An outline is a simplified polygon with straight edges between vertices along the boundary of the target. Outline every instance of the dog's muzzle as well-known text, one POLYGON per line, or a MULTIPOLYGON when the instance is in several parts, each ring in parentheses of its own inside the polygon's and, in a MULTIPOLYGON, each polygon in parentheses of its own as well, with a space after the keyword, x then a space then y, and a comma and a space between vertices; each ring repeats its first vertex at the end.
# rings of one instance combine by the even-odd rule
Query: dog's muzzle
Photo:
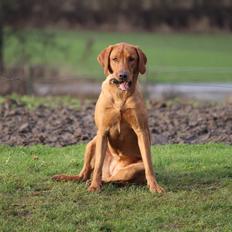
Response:
POLYGON ((118 85, 116 86, 123 91, 126 91, 131 87, 132 81, 127 81, 123 80, 125 81, 121 80, 121 81, 115 78, 112 78, 110 81, 111 85, 112 84, 118 85))

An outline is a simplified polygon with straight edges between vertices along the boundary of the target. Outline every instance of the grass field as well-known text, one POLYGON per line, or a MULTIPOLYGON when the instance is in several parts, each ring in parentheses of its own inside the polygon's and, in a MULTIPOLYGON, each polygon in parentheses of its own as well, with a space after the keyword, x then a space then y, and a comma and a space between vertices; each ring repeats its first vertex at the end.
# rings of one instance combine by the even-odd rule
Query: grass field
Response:
MULTIPOLYGON (((80 108, 80 99, 74 97, 68 96, 42 96, 24 95, 10 94, 12 95, 4 96, 0 96, 0 104, 1 104, 7 101, 7 99, 10 99, 15 100, 19 103, 24 105, 29 109, 34 109, 39 106, 42 105, 52 108, 60 107, 63 106, 76 109, 80 108)), ((85 99, 85 103, 88 103, 89 99, 85 99)))
POLYGON ((80 169, 83 161, 82 156, 85 145, 78 145, 61 148, 53 148, 45 146, 17 147, 0 146, 0 231, 79 231, 203 231, 232 231, 232 181, 232 150, 231 146, 211 144, 207 145, 174 145, 156 146, 152 148, 153 157, 159 182, 167 190, 167 194, 151 194, 145 186, 129 186, 120 188, 112 185, 105 185, 101 193, 87 193, 85 184, 71 183, 59 183, 51 181, 51 176, 58 173, 77 173, 80 169))
POLYGON ((6 47, 5 51, 6 57, 6 63, 11 64, 22 61, 22 54, 33 64, 41 64, 58 67, 62 72, 68 72, 83 78, 103 79, 103 72, 97 63, 96 57, 102 49, 111 44, 123 41, 139 45, 147 55, 148 59, 148 71, 146 75, 148 80, 152 81, 163 82, 232 82, 232 35, 228 34, 165 34, 140 32, 128 33, 106 32, 74 31, 64 31, 52 30, 54 37, 48 44, 41 35, 41 31, 31 30, 25 31, 26 36, 23 47, 14 36, 8 36, 6 40, 6 47), (93 41, 93 47, 89 50, 85 50, 87 41, 93 41))

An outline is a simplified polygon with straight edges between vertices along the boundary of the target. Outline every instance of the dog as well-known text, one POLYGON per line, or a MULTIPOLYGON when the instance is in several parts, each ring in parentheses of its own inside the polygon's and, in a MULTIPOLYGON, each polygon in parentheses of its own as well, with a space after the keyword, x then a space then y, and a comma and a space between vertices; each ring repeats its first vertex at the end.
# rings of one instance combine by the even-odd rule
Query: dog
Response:
POLYGON ((135 183, 140 184, 146 182, 151 192, 164 192, 164 189, 157 183, 152 164, 150 134, 148 126, 148 117, 144 101, 137 82, 138 76, 145 73, 147 60, 146 56, 140 48, 131 44, 125 43, 119 43, 114 45, 110 45, 99 54, 97 60, 104 70, 106 78, 102 84, 102 89, 95 108, 95 121, 97 128, 97 135, 87 144, 84 156, 84 165, 79 175, 70 176, 68 175, 59 175, 53 176, 53 180, 62 181, 89 181, 92 174, 92 180, 88 188, 89 192, 99 191, 103 183, 135 183))

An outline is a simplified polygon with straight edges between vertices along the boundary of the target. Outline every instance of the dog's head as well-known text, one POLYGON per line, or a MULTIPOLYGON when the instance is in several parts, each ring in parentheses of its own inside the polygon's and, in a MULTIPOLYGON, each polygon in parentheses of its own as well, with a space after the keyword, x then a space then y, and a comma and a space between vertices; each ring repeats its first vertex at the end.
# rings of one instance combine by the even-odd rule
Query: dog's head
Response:
POLYGON ((136 82, 139 73, 144 74, 146 71, 146 67, 147 59, 145 55, 141 49, 136 46, 126 43, 119 43, 114 45, 111 45, 105 49, 98 55, 97 59, 101 66, 103 67, 105 75, 114 74, 112 79, 109 81, 116 86, 123 91, 129 90, 132 85, 136 82))

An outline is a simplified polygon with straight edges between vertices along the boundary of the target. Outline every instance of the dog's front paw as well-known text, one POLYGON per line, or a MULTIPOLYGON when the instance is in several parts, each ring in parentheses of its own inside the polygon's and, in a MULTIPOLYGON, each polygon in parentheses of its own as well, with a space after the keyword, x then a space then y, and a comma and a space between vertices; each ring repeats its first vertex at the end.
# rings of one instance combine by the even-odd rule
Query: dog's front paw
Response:
POLYGON ((88 187, 88 191, 91 192, 99 192, 101 189, 101 184, 94 183, 90 183, 92 184, 88 187))
POLYGON ((153 193, 164 193, 165 191, 166 190, 157 184, 151 184, 153 185, 149 185, 149 190, 153 193))

